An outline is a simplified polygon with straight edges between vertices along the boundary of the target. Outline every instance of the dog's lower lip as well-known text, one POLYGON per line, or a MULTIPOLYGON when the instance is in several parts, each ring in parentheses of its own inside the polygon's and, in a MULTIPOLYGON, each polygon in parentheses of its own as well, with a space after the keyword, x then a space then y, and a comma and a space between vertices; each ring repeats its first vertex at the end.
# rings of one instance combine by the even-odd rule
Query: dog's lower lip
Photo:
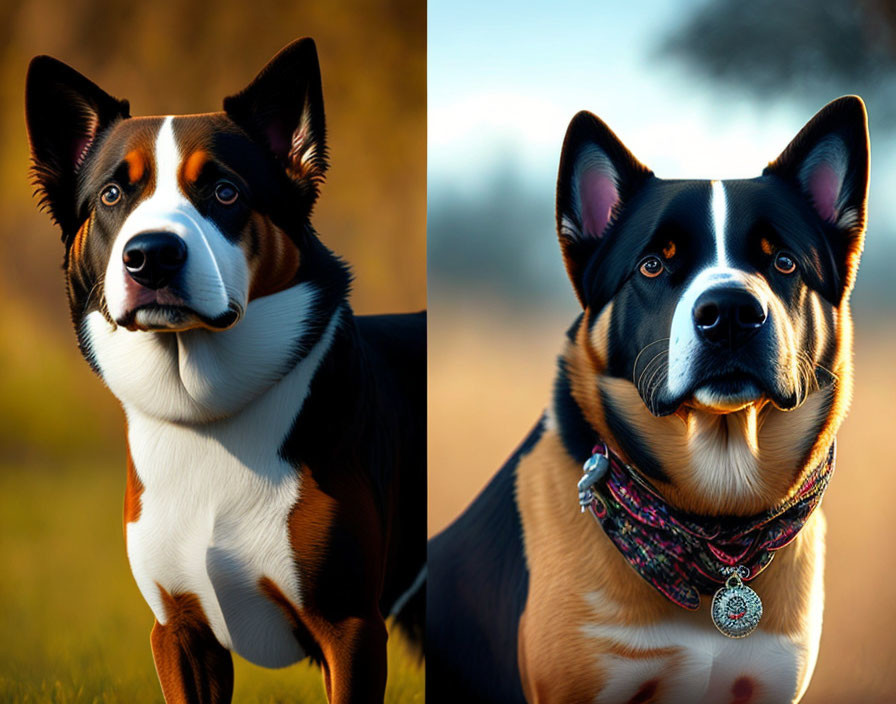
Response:
POLYGON ((741 374, 724 374, 701 383, 695 389, 690 399, 684 404, 699 408, 724 412, 730 412, 742 409, 761 400, 765 396, 761 386, 751 375, 741 374))
POLYGON ((225 313, 213 318, 209 318, 184 305, 175 305, 152 303, 136 307, 117 319, 116 323, 120 326, 133 331, 162 332, 178 332, 200 327, 218 331, 228 329, 237 323, 242 316, 242 308, 233 304, 225 313), (154 311, 167 315, 171 320, 171 324, 146 326, 138 324, 137 320, 138 314, 142 311, 154 311), (193 321, 195 324, 181 325, 181 321, 193 321))

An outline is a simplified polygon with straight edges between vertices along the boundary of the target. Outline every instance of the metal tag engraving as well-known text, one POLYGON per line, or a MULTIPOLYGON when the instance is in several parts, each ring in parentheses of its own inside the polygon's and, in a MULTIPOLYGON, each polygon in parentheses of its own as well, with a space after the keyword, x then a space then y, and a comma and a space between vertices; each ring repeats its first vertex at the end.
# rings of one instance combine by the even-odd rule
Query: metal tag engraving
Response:
POLYGON ((742 638, 748 636, 756 629, 762 616, 763 610, 761 599, 754 590, 744 584, 739 573, 735 572, 715 594, 713 598, 711 610, 713 623, 722 634, 731 638, 742 638))

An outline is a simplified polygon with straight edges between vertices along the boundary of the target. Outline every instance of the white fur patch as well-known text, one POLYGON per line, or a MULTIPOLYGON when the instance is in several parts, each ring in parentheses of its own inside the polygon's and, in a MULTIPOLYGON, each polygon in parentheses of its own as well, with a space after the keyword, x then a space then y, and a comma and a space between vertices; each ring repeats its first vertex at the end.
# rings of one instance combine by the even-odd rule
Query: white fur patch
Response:
POLYGON ((582 631, 587 637, 602 641, 609 641, 631 650, 676 649, 676 655, 643 659, 601 655, 595 658, 595 666, 600 667, 605 679, 604 687, 595 696, 594 702, 610 704, 631 700, 644 683, 654 679, 658 681, 659 701, 673 703, 716 704, 733 700, 732 687, 740 677, 747 677, 756 685, 751 704, 780 704, 793 701, 804 684, 800 677, 805 670, 812 648, 793 638, 757 631, 745 639, 734 640, 727 638, 715 630, 705 609, 694 613, 679 613, 667 620, 651 626, 623 626, 603 622, 602 614, 606 614, 608 608, 606 595, 596 591, 585 596, 600 619, 582 626, 582 631))
POLYGON ((192 203, 180 190, 178 174, 182 159, 173 128, 173 117, 164 118, 155 143, 155 188, 150 197, 139 204, 127 217, 113 244, 104 279, 104 286, 107 308, 112 318, 118 320, 128 311, 127 274, 121 256, 127 243, 135 235, 148 232, 166 232, 180 237, 187 246, 187 259, 180 277, 186 305, 210 320, 227 313, 232 305, 245 311, 249 288, 249 272, 244 253, 238 245, 227 240, 214 223, 203 217, 192 203))
POLYGON ((85 318, 87 345, 105 382, 121 402, 147 415, 171 421, 200 422, 231 415, 268 389, 287 372, 301 350, 296 349, 315 315, 316 290, 307 282, 253 301, 248 306, 242 319, 231 329, 216 332, 200 329, 177 333, 132 331, 110 325, 100 312, 92 312, 85 318))
MULTIPOLYGON (((197 594, 218 642, 257 664, 270 667, 285 666, 305 657, 281 609, 258 590, 259 579, 267 576, 297 608, 302 604, 301 581, 295 563, 288 527, 289 516, 301 493, 297 469, 280 458, 279 450, 307 396, 314 375, 329 349, 343 312, 336 311, 319 341, 277 384, 270 385, 236 416, 198 425, 163 420, 125 401, 130 452, 142 487, 140 520, 127 525, 128 558, 139 588, 161 624, 167 618, 158 585, 172 594, 187 592, 197 594)), ((226 360, 219 360, 218 382, 226 387, 226 372, 239 375, 242 371, 236 351, 228 368, 226 360)), ((280 353, 269 338, 253 354, 267 348, 268 355, 280 353)), ((214 355, 211 347, 205 347, 199 363, 210 362, 214 355)), ((252 319, 252 310, 234 332, 252 319)), ((283 294, 278 294, 252 303, 262 303, 283 294)), ((149 337, 163 334, 129 333, 149 337)))
POLYGON ((727 199, 723 184, 720 180, 711 181, 712 193, 711 203, 712 225, 716 247, 716 266, 723 267, 728 265, 726 242, 727 230, 727 199))

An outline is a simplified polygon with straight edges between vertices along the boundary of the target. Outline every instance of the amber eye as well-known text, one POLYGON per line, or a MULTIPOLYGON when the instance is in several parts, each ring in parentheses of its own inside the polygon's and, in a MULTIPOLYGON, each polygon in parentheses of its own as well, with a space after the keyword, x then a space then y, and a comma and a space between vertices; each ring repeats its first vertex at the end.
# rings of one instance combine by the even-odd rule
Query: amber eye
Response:
POLYGON ((122 192, 118 186, 114 184, 108 184, 101 192, 100 198, 102 203, 107 206, 113 206, 119 202, 122 196, 122 192))
POLYGON ((792 274, 796 269, 796 263, 793 257, 785 252, 781 252, 776 255, 774 263, 777 270, 784 274, 792 274))
POLYGON ((654 278, 660 275, 664 269, 664 266, 661 260, 655 256, 649 256, 641 264, 639 270, 645 276, 649 278, 654 278))
POLYGON ((231 183, 227 181, 221 181, 216 185, 215 192, 215 197, 222 205, 231 205, 237 200, 239 193, 236 187, 231 183))

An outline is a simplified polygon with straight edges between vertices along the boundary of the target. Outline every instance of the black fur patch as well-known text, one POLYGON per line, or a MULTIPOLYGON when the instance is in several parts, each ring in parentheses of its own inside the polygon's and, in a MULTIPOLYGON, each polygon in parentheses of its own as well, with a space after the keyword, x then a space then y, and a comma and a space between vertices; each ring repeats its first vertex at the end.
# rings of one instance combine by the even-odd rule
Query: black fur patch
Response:
POLYGON ((545 423, 542 419, 487 486, 458 520, 430 541, 428 554, 429 584, 427 611, 427 702, 524 702, 517 658, 518 623, 528 597, 528 570, 526 566, 520 514, 515 497, 516 471, 520 459, 530 452, 542 435, 545 423))
POLYGON ((553 409, 560 437, 568 454, 576 460, 583 463, 592 453, 592 449, 599 440, 597 434, 585 418, 581 408, 572 396, 568 373, 565 360, 561 357, 557 362, 558 370, 554 383, 553 398, 553 409))
MULTIPOLYGON (((352 317, 347 310, 331 347, 313 379, 309 395, 279 453, 294 466, 306 466, 325 495, 345 498, 347 488, 356 486, 373 494, 383 535, 391 535, 384 580, 379 601, 381 611, 385 617, 398 597, 410 587, 426 561, 426 466, 425 415, 420 412, 426 405, 425 313, 352 317)), ((345 610, 358 607, 358 599, 370 596, 358 593, 357 585, 375 557, 359 550, 358 536, 342 528, 342 521, 335 522, 325 559, 313 587, 333 616, 345 615, 345 610)), ((417 603, 419 614, 405 614, 405 622, 418 630, 423 621, 422 600, 417 603)), ((340 504, 340 511, 356 511, 351 496, 340 504)))

